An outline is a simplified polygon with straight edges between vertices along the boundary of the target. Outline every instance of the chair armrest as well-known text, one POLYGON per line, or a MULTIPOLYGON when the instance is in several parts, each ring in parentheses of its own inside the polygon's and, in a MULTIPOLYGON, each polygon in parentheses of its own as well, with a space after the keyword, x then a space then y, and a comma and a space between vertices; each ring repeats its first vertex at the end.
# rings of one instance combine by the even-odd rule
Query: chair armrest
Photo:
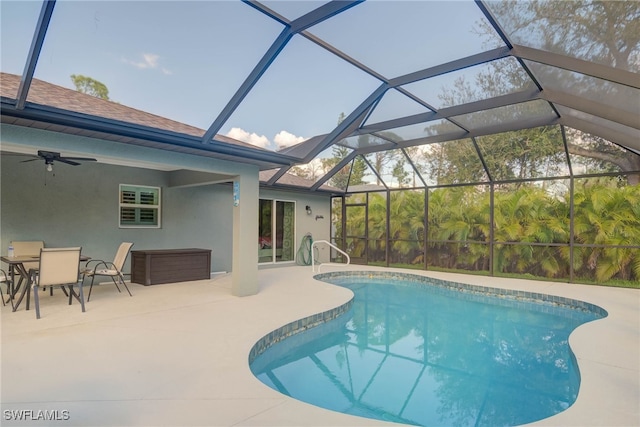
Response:
POLYGON ((85 264, 85 269, 90 269, 89 267, 91 263, 104 263, 105 261, 98 259, 90 259, 92 260, 88 260, 85 264))
MULTIPOLYGON (((97 271, 103 269, 110 270, 114 270, 118 271, 114 264, 112 262, 101 260, 92 260, 97 263, 92 268, 86 269, 80 273, 89 274, 96 274, 97 271)), ((88 261, 87 266, 89 263, 88 261)))

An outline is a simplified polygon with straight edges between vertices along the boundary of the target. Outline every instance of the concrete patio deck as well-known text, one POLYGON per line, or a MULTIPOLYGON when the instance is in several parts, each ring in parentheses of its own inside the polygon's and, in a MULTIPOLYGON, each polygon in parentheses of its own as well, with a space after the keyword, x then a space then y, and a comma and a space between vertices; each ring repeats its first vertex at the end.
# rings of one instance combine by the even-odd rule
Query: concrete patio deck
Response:
MULTIPOLYGON (((253 344, 267 333, 291 321, 338 306, 352 297, 349 290, 313 280, 310 267, 295 266, 260 270, 260 294, 242 298, 231 296, 231 275, 218 276, 211 280, 152 286, 130 285, 133 297, 116 291, 113 285, 95 286, 85 314, 76 301, 70 308, 62 295, 41 298, 42 319, 36 320, 34 310, 11 312, 10 307, 2 307, 1 346, 1 425, 6 426, 312 426, 368 426, 393 424, 336 413, 288 398, 262 384, 250 372, 247 359, 253 344), (15 420, 20 413, 34 419, 43 410, 56 411, 59 421, 15 420)), ((580 326, 570 337, 570 343, 578 361, 582 382, 577 402, 564 412, 533 424, 543 426, 640 426, 640 291, 636 290, 428 272, 397 270, 466 283, 544 293, 577 299, 598 305, 608 311, 609 317, 580 326)), ((377 269, 350 265, 350 270, 377 269)), ((336 271, 340 267, 326 267, 323 271, 336 271)))

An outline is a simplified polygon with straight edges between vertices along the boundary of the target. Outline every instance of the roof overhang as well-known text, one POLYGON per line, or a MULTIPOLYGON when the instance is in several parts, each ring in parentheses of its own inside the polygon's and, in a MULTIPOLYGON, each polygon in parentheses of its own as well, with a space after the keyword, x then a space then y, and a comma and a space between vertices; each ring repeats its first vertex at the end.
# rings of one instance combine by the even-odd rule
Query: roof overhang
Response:
POLYGON ((257 165, 262 170, 285 166, 291 166, 301 162, 299 158, 265 150, 229 144, 219 140, 214 143, 203 143, 199 137, 159 129, 56 108, 26 102, 24 109, 16 108, 15 101, 3 97, 0 101, 1 122, 26 127, 43 129, 55 132, 90 137, 109 141, 213 158, 257 165))

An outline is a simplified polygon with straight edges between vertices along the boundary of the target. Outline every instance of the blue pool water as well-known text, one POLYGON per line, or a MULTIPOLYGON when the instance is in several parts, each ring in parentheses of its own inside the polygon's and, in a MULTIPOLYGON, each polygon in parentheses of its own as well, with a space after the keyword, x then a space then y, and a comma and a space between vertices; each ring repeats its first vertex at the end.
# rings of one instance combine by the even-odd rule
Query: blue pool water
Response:
POLYGON ((252 371, 263 383, 291 397, 325 408, 353 415, 423 426, 513 426, 546 418, 567 409, 576 399, 580 382, 578 367, 568 345, 568 336, 580 324, 606 316, 603 309, 583 303, 578 309, 565 302, 534 302, 530 296, 492 296, 485 293, 462 291, 448 287, 427 285, 410 280, 347 276, 323 279, 353 290, 355 298, 350 309, 343 315, 273 344, 251 362, 252 371))

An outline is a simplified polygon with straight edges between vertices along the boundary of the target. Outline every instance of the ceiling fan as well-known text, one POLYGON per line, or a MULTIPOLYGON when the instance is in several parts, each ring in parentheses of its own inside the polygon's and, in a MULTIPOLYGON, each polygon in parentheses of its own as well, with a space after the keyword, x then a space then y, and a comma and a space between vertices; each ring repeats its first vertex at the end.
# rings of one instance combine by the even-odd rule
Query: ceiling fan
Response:
POLYGON ((44 159, 47 171, 52 171, 54 162, 59 162, 75 166, 80 165, 79 161, 98 161, 94 158, 76 157, 70 157, 62 156, 59 152, 54 152, 39 150, 37 153, 37 158, 21 161, 24 162, 28 162, 37 160, 44 159))

